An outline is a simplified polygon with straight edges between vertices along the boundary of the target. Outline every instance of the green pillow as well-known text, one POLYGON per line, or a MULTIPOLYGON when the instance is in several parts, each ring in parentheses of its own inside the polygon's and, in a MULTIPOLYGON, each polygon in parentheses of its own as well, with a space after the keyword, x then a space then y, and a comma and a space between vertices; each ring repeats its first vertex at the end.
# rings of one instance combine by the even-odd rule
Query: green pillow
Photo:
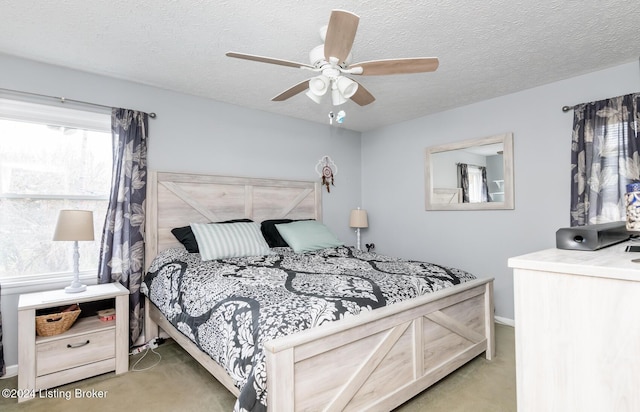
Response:
POLYGON ((342 246, 344 243, 337 239, 333 233, 323 224, 316 221, 311 220, 309 221, 300 221, 289 223, 275 225, 279 233, 286 242, 296 253, 312 251, 331 247, 342 246))
POLYGON ((251 222, 244 222, 240 223, 214 224, 193 223, 190 225, 197 242, 202 260, 207 260, 222 259, 234 257, 259 256, 272 254, 270 249, 260 231, 260 227, 257 223, 251 222))

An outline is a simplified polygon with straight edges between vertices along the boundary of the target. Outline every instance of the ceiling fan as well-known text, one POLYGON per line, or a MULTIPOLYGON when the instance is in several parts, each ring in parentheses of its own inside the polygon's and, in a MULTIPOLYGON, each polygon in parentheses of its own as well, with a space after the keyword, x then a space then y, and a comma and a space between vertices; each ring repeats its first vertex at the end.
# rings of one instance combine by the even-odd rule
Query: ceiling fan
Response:
POLYGON ((431 72, 437 69, 439 62, 437 58, 431 57, 408 58, 377 60, 355 63, 351 63, 351 51, 360 18, 351 12, 340 10, 333 10, 330 17, 329 24, 321 29, 321 36, 324 43, 312 49, 310 53, 310 64, 301 63, 249 54, 228 51, 227 56, 242 59, 303 69, 318 73, 318 75, 295 85, 274 97, 271 101, 284 101, 308 89, 306 95, 317 103, 321 103, 322 97, 330 91, 333 105, 340 105, 350 99, 362 107, 371 103, 375 100, 373 95, 360 84, 345 75, 383 75, 431 72))

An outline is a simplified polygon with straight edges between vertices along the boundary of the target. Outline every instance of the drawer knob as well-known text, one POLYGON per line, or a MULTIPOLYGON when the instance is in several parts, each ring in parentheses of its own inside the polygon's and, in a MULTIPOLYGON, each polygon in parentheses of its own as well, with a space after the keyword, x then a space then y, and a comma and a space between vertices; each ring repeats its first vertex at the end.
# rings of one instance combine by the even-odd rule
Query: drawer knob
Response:
POLYGON ((67 344, 67 348, 79 348, 85 346, 90 343, 90 340, 85 340, 87 341, 83 343, 73 344, 67 344))

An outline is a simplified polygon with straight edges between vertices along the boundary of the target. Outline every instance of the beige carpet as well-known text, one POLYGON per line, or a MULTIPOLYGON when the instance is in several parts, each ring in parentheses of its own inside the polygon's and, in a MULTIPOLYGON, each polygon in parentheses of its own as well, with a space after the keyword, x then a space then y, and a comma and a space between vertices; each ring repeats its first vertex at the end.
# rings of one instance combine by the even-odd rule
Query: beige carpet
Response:
MULTIPOLYGON (((14 399, 0 397, 0 411, 6 412, 21 411, 69 411, 151 411, 155 412, 188 411, 229 412, 233 409, 234 397, 173 341, 169 341, 156 350, 163 356, 158 365, 146 371, 128 373, 118 376, 111 373, 63 386, 49 392, 50 398, 40 397, 20 404, 14 399), (84 391, 81 398, 76 396, 77 391, 84 391), (87 398, 102 394, 104 398, 87 398), (68 393, 71 399, 66 399, 68 393)), ((491 361, 479 357, 395 410, 399 412, 439 411, 456 412, 508 412, 516 410, 515 377, 514 329, 503 325, 496 325, 496 357, 491 361)), ((0 380, 0 389, 16 389, 17 377, 0 380)), ((159 358, 150 352, 137 366, 141 368, 152 365, 159 358)), ((131 367, 142 355, 137 355, 130 358, 131 367)))

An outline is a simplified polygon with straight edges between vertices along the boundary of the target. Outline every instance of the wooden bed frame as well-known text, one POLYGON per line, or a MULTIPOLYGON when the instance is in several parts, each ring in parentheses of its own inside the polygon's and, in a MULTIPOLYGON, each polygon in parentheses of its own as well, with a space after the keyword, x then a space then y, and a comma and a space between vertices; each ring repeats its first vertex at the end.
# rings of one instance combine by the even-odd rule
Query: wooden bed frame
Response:
MULTIPOLYGON (((411 398, 483 352, 489 360, 495 353, 493 295, 493 279, 478 279, 420 297, 274 340, 265 343, 267 366, 268 409, 273 412, 299 411, 390 410, 411 398)), ((148 178, 146 245, 146 266, 159 251, 172 247, 182 247, 169 230, 195 222, 208 222, 243 217, 258 221, 277 218, 313 218, 321 221, 321 185, 314 182, 201 175, 176 173, 150 172, 148 178)), ((224 370, 169 323, 156 307, 147 300, 145 304, 145 336, 148 341, 159 334, 159 326, 188 352, 236 396, 240 393, 224 370)))
POLYGON ((455 204, 462 203, 462 188, 433 188, 433 194, 432 203, 443 204, 455 204))

